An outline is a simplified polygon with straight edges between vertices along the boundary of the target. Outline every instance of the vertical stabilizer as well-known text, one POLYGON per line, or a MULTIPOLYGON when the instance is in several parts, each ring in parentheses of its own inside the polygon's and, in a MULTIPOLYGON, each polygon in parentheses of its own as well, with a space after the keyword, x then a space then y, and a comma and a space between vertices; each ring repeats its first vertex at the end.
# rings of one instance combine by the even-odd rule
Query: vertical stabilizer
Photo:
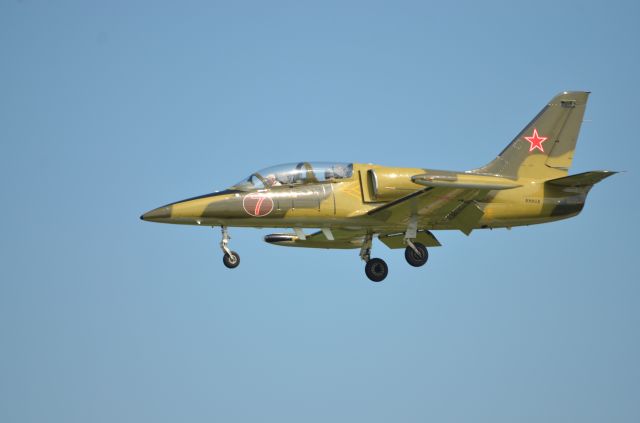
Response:
POLYGON ((576 144, 588 99, 589 92, 564 92, 554 97, 540 112, 513 140, 492 162, 471 172, 475 173, 490 174, 516 179, 521 177, 541 179, 558 178, 567 175, 572 162, 576 144))

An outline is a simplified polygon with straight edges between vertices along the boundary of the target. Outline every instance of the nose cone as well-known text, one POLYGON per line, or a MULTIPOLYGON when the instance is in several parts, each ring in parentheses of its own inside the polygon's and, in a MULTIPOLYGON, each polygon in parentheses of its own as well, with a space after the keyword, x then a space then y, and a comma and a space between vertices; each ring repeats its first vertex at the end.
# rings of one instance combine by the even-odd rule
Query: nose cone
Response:
POLYGON ((165 219, 169 219, 171 216, 171 210, 170 206, 163 206, 165 207, 160 207, 152 210, 140 216, 140 220, 151 221, 159 221, 165 219))

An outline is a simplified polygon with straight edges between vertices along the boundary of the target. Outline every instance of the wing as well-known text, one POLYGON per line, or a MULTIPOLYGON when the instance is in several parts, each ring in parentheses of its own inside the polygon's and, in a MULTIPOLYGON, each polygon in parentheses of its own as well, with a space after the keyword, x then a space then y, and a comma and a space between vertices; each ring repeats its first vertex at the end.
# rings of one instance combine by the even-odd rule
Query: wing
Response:
MULTIPOLYGON (((382 227, 406 228, 414 215, 417 219, 417 233, 416 240, 426 246, 440 246, 437 240, 426 228, 436 228, 449 227, 458 229, 467 234, 471 232, 484 213, 474 201, 484 196, 490 190, 484 189, 437 187, 429 187, 381 206, 368 212, 369 216, 380 221, 382 227)), ((338 249, 360 248, 368 231, 364 228, 354 229, 336 228, 329 230, 325 229, 302 237, 300 233, 286 233, 270 234, 265 236, 265 241, 275 245, 295 247, 338 249)), ((377 230, 380 240, 390 248, 404 248, 403 233, 396 230, 377 230)))
POLYGON ((397 226, 408 226, 412 217, 417 218, 418 228, 440 228, 444 227, 458 229, 468 235, 483 215, 483 211, 478 206, 475 200, 484 197, 489 190, 485 189, 438 187, 428 187, 369 211, 367 214, 390 225, 397 226))

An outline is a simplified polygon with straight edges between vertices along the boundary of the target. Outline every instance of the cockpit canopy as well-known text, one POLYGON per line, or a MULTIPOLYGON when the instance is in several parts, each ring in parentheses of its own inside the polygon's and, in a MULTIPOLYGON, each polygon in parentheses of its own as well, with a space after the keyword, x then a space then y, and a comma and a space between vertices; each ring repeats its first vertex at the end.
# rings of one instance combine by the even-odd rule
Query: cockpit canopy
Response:
POLYGON ((251 174, 250 176, 235 184, 232 188, 242 190, 265 189, 280 186, 289 186, 324 182, 350 178, 353 173, 353 163, 304 162, 279 165, 263 169, 251 174))

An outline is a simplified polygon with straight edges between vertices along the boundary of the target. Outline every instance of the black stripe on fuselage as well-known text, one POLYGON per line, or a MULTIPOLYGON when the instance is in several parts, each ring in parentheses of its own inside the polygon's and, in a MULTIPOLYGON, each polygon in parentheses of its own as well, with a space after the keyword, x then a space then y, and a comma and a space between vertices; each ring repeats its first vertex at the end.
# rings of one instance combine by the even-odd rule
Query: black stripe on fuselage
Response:
POLYGON ((230 194, 239 193, 243 192, 244 191, 227 189, 225 190, 216 192, 202 195, 185 199, 180 201, 173 202, 160 207, 158 208, 167 207, 168 207, 176 204, 199 199, 214 197, 230 194))

